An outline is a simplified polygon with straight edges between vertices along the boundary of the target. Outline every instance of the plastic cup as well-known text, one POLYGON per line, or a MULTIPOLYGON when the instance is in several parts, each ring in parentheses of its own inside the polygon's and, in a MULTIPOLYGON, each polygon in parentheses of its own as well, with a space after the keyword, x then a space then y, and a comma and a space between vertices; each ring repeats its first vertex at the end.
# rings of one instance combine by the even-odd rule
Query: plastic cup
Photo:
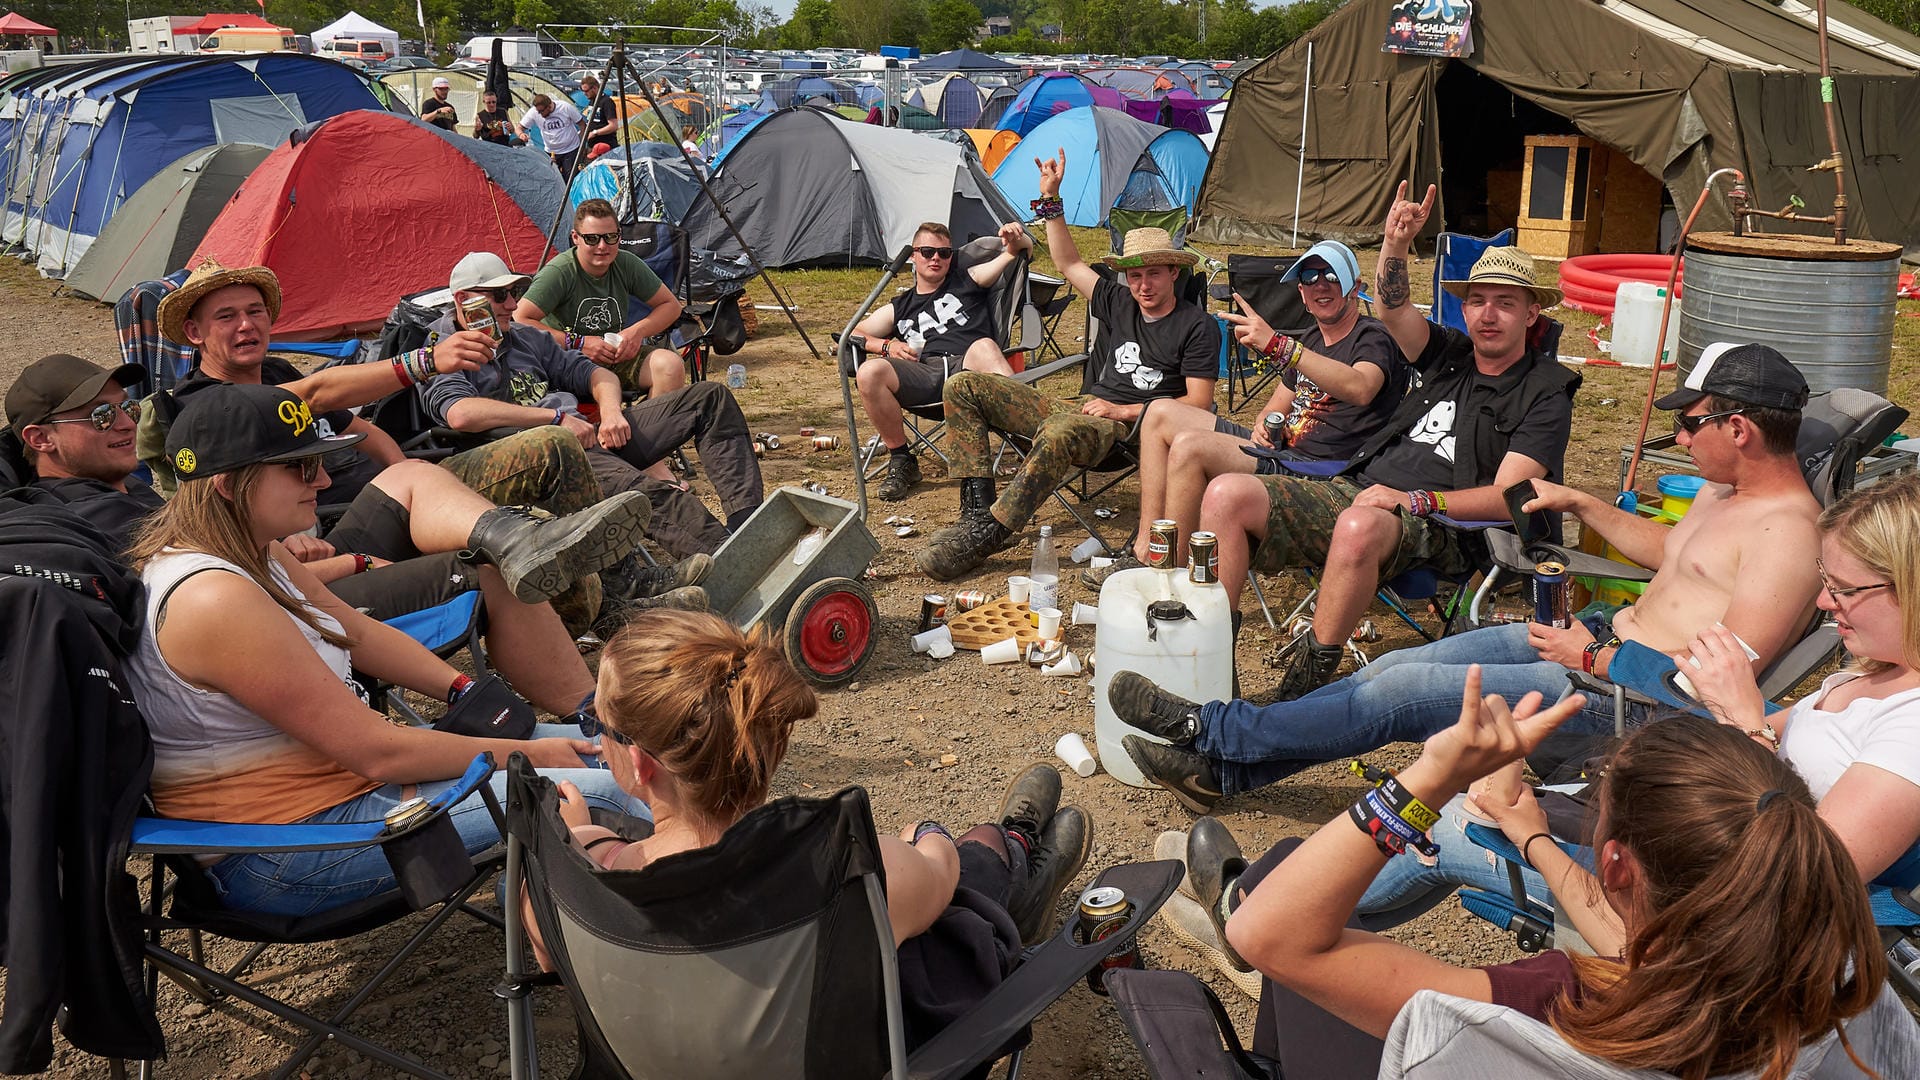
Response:
POLYGON ((951 644, 951 636, 950 629, 943 624, 916 635, 911 639, 911 645, 914 652, 919 653, 929 652, 932 647, 936 642, 945 641, 951 644))
POLYGON ((1071 553, 1072 561, 1076 563, 1085 562, 1090 558, 1104 553, 1105 547, 1099 538, 1090 536, 1087 540, 1074 548, 1071 553))
POLYGON ((1026 604, 1029 600, 1031 589, 1031 579, 1023 575, 1015 575, 1007 578, 1008 594, 1008 599, 1017 604, 1026 604))
POLYGON ((1039 638, 1044 641, 1054 641, 1059 639, 1063 614, 1058 608, 1041 608, 1036 613, 1039 638))
POLYGON ((1070 677, 1079 675, 1083 669, 1077 654, 1069 651, 1063 653, 1057 662, 1041 667, 1041 673, 1046 676, 1070 677))
POLYGON ((1101 556, 1096 555, 1091 558, 1088 565, 1092 569, 1102 569, 1112 565, 1116 561, 1113 557, 1101 556))
POLYGON ((1097 763, 1083 739, 1077 732, 1068 732, 1057 740, 1054 750, 1057 756, 1081 778, 1088 778, 1094 775, 1097 770, 1097 763))
POLYGON ((985 646, 980 652, 984 664, 993 665, 1017 662, 1020 658, 1020 646, 1017 638, 1009 638, 985 646))
POLYGON ((945 659, 953 656, 956 650, 950 636, 934 640, 928 648, 927 655, 934 659, 945 659))
POLYGON ((1098 620, 1098 607, 1081 602, 1076 602, 1073 606, 1071 614, 1071 625, 1077 626, 1088 625, 1096 625, 1098 620))

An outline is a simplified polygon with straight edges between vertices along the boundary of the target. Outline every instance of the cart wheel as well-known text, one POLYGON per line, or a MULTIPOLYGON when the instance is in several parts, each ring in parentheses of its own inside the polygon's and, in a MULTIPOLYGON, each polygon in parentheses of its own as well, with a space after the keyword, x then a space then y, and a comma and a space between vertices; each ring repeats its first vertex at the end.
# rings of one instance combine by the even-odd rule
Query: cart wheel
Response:
POLYGON ((802 591, 791 606, 784 630, 784 649, 788 658, 803 675, 818 685, 833 686, 852 680, 873 651, 873 631, 878 619, 877 607, 867 587, 849 578, 837 577, 818 581, 802 591))

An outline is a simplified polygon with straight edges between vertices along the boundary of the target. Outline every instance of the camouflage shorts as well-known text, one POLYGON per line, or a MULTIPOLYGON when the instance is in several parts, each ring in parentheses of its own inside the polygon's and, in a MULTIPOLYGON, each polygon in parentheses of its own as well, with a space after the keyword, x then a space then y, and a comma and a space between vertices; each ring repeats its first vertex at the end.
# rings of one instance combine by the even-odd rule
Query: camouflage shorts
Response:
MULTIPOLYGON (((1252 553, 1252 568, 1263 573, 1277 573, 1292 567, 1318 568, 1326 564, 1330 541, 1340 514, 1349 508, 1363 486, 1342 478, 1323 480, 1291 476, 1262 476, 1269 500, 1266 537, 1252 553)), ((1472 570, 1476 557, 1463 532, 1398 510, 1400 529, 1397 551, 1381 575, 1383 582, 1416 567, 1429 567, 1447 576, 1472 570)))

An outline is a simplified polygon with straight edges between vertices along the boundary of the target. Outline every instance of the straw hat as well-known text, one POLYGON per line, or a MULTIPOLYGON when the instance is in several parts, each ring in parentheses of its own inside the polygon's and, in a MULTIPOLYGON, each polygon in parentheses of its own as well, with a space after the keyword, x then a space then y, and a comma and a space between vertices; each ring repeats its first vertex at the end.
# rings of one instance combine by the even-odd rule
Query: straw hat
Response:
POLYGON ((193 270, 185 282, 160 301, 157 316, 160 332, 166 338, 179 345, 189 344, 184 328, 184 323, 200 300, 211 293, 228 286, 242 284, 256 286, 265 301, 271 318, 277 319, 282 307, 282 296, 279 282, 274 272, 263 266, 256 266, 227 269, 210 256, 193 270))
POLYGON ((1176 246, 1167 230, 1151 227, 1131 229, 1125 233, 1121 251, 1104 257, 1102 261, 1111 268, 1122 270, 1152 265, 1164 265, 1191 267, 1199 262, 1198 253, 1176 246))
POLYGON ((1556 288, 1542 286, 1537 283, 1534 258, 1516 246, 1489 247, 1474 264, 1466 280, 1442 280, 1441 285, 1448 293, 1465 300, 1469 286, 1476 284, 1508 286, 1528 289, 1541 307, 1550 307, 1561 302, 1563 293, 1556 288))

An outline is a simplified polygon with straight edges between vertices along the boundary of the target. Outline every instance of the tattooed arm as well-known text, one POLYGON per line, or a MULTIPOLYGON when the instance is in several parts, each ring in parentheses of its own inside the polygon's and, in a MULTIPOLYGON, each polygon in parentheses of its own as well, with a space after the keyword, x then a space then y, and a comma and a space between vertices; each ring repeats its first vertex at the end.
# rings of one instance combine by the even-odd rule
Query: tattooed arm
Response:
POLYGON ((1422 202, 1415 203, 1405 199, 1407 184, 1402 180, 1383 228, 1383 240, 1376 273, 1381 304, 1377 315, 1387 327, 1406 357, 1418 358, 1427 346, 1431 332, 1430 323, 1410 302, 1410 266, 1412 241, 1426 222, 1436 196, 1436 189, 1430 185, 1422 202))

